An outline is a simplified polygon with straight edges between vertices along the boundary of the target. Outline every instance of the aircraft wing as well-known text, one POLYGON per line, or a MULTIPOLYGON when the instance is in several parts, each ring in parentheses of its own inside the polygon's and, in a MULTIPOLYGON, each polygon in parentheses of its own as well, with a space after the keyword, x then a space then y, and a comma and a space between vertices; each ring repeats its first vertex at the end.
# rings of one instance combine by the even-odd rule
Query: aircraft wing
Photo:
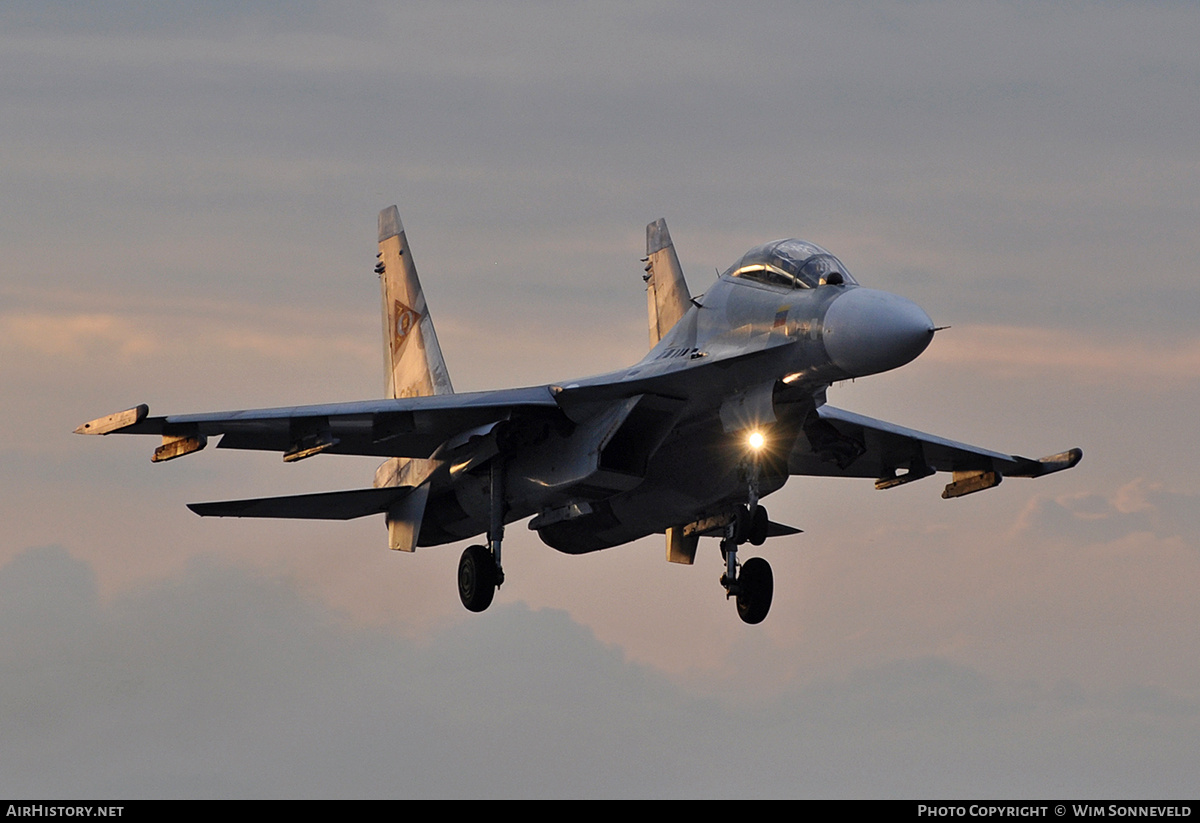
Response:
POLYGON ((319 453, 426 458, 442 447, 501 421, 576 423, 610 404, 638 394, 651 393, 682 401, 698 398, 710 400, 735 384, 739 373, 765 358, 779 341, 764 340, 758 349, 696 363, 682 357, 635 367, 563 386, 551 385, 490 391, 371 400, 354 402, 151 417, 145 405, 86 422, 74 431, 79 434, 160 434, 164 440, 152 459, 158 463, 203 449, 209 437, 222 437, 217 447, 282 452, 287 462, 319 453))
POLYGON ((303 406, 150 417, 146 405, 84 423, 74 431, 81 434, 139 434, 162 435, 163 443, 152 458, 157 462, 200 450, 211 436, 222 436, 218 448, 282 451, 285 460, 295 460, 322 452, 385 457, 427 457, 450 439, 513 417, 555 416, 560 414, 551 388, 543 387, 303 406))
POLYGON ((945 489, 944 497, 954 497, 998 485, 1002 477, 1035 477, 1074 467, 1083 456, 1078 448, 1036 460, 989 450, 925 433, 823 404, 804 426, 804 432, 788 457, 789 473, 796 475, 813 475, 875 478, 877 488, 888 488, 928 476, 937 471, 952 472, 956 480, 945 489))

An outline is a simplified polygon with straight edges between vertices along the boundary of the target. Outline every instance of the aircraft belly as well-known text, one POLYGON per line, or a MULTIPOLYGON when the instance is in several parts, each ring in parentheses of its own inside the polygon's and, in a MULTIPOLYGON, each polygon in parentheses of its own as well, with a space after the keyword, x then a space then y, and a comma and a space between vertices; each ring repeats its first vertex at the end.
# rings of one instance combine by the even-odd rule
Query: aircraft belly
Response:
MULTIPOLYGON (((742 467, 743 452, 738 441, 723 431, 719 425, 707 425, 699 429, 668 440, 655 455, 642 482, 632 490, 573 507, 572 515, 540 527, 538 518, 531 523, 545 543, 564 553, 579 554, 613 547, 724 511, 746 500, 749 485, 742 467)), ((760 494, 764 496, 781 488, 788 478, 785 471, 766 471, 760 479, 760 494)), ((790 446, 790 442, 779 445, 785 455, 790 446)))
MULTIPOLYGON (((489 525, 490 512, 488 507, 489 489, 485 475, 461 477, 450 487, 432 494, 428 502, 418 541, 419 546, 435 546, 469 539, 486 533, 489 525)), ((514 505, 510 503, 504 518, 506 524, 525 519, 536 512, 524 504, 514 505)))

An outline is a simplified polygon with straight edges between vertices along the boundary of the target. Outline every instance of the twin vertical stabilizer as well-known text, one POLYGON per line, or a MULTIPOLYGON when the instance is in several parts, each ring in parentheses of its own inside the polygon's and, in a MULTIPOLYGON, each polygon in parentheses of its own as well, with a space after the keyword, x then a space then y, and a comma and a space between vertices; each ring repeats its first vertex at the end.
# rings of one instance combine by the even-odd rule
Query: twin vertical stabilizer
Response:
MULTIPOLYGON (((398 398, 452 394, 452 386, 396 206, 390 206, 379 213, 379 263, 376 268, 381 280, 385 379, 385 397, 398 398)), ((375 487, 409 486, 414 490, 387 510, 389 548, 411 552, 416 548, 429 492, 429 482, 439 463, 432 459, 392 458, 380 466, 375 479, 375 487)))
POLYGON ((691 297, 672 241, 664 219, 661 218, 647 225, 647 256, 646 275, 648 304, 650 348, 654 347, 691 307, 691 297))
POLYGON ((453 390, 396 206, 392 206, 379 213, 379 264, 376 269, 380 274, 383 303, 385 384, 386 397, 393 398, 450 394, 453 390))

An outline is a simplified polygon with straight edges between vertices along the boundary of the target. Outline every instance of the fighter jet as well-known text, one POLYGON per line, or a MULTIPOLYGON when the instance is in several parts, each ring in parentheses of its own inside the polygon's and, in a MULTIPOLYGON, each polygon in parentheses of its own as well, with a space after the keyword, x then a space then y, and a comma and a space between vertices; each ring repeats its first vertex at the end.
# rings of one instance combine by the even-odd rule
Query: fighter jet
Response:
POLYGON ((889 489, 946 471, 952 475, 941 496, 950 499, 998 486, 1004 477, 1037 477, 1076 466, 1083 454, 1078 448, 1036 460, 978 448, 832 407, 825 402, 830 384, 896 369, 922 354, 938 329, 920 307, 903 297, 861 286, 838 258, 816 244, 796 239, 775 240, 750 249, 702 295, 691 296, 664 219, 648 224, 644 274, 649 318, 649 353, 629 368, 589 378, 543 386, 454 394, 399 213, 394 205, 380 212, 376 271, 382 287, 385 399, 319 405, 150 417, 146 404, 82 424, 76 434, 154 434, 162 438, 151 459, 158 463, 195 453, 219 435, 218 448, 278 451, 287 463, 329 453, 385 457, 370 488, 300 495, 188 504, 200 516, 332 519, 384 514, 391 550, 407 551, 486 536, 486 543, 467 546, 458 567, 460 601, 471 611, 485 611, 502 582, 501 547, 506 525, 526 518, 545 544, 570 555, 598 551, 655 534, 664 535, 667 561, 692 565, 701 536, 716 537, 725 563, 721 583, 743 621, 754 624, 766 618, 774 593, 773 573, 764 558, 737 561, 739 548, 801 531, 771 519, 761 502, 795 474, 871 478, 878 489, 889 489))

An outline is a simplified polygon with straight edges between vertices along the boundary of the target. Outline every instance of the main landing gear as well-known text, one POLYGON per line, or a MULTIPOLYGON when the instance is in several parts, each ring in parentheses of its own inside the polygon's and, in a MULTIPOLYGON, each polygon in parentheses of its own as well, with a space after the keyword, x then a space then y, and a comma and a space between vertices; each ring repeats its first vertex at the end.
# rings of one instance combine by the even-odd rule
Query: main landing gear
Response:
POLYGON ((501 563, 501 544, 503 537, 505 511, 503 481, 503 463, 498 459, 493 459, 490 465, 490 520, 488 534, 488 546, 470 545, 463 553, 460 559, 458 574, 458 585, 460 598, 465 608, 473 612, 482 612, 490 606, 497 588, 505 581, 501 563))
MULTIPOLYGON (((758 504, 757 466, 753 466, 750 474, 749 493, 750 505, 738 505, 725 525, 720 547, 727 568, 720 581, 726 592, 726 598, 735 597, 739 616, 747 624, 760 624, 769 612, 773 597, 773 574, 769 563, 763 558, 752 558, 740 565, 737 560, 737 546, 748 542, 756 546, 762 545, 768 535, 770 521, 765 508, 758 504)), ((502 461, 493 459, 490 468, 490 517, 487 546, 471 544, 461 555, 458 572, 458 586, 460 598, 465 608, 473 612, 484 612, 492 603, 496 590, 504 581, 501 558, 505 511, 502 461)))

